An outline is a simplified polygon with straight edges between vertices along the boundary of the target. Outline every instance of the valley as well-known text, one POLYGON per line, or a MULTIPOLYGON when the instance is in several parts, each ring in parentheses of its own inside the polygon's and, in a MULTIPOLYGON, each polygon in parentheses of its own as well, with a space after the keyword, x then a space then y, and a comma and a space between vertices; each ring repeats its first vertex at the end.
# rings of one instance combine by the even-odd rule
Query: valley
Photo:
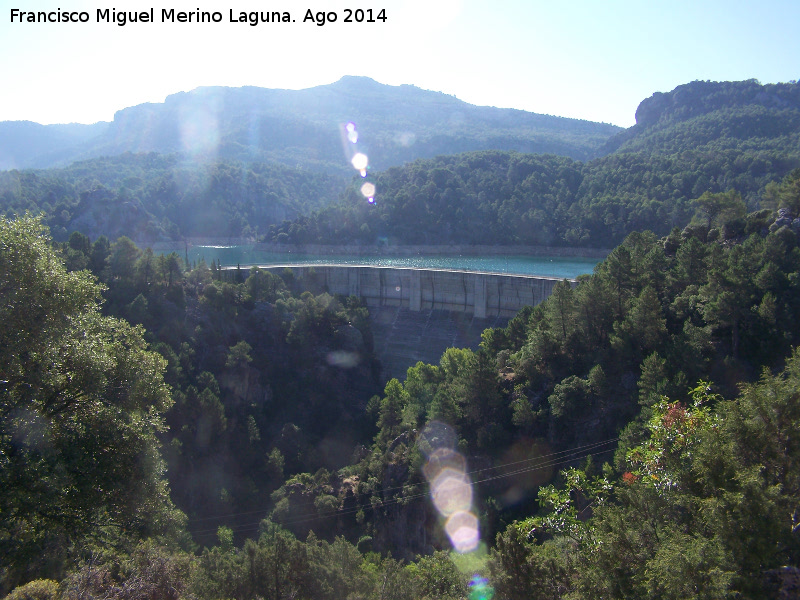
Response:
POLYGON ((119 111, 111 123, 72 127, 0 122, 0 467, 0 593, 23 599, 22 586, 39 586, 47 598, 466 598, 590 598, 776 597, 786 570, 800 569, 800 545, 794 515, 800 502, 800 354, 800 83, 693 82, 642 100, 631 129, 474 105, 435 92, 347 77, 333 84, 296 92, 250 88, 203 88, 119 111), (369 167, 362 178, 348 163, 345 123, 353 121, 369 144, 369 167), (365 179, 376 187, 373 203, 359 190, 365 179))

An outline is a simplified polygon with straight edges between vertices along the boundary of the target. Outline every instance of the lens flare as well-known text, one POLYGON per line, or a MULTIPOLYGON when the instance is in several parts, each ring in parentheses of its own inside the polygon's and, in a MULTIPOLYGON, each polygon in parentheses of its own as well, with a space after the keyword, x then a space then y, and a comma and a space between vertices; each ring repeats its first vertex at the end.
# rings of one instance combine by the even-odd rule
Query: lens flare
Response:
POLYGON ((479 541, 478 521, 476 516, 470 512, 465 511, 461 511, 450 516, 445 525, 445 529, 456 551, 463 554, 474 550, 478 547, 479 541))
POLYGON ((326 358, 329 365, 347 369, 357 366, 360 362, 360 355, 355 352, 350 352, 342 350, 334 351, 327 354, 326 358))
MULTIPOLYGON (((345 152, 348 156, 355 151, 350 160, 352 165, 360 174, 362 178, 366 178, 369 161, 366 154, 348 146, 347 142, 354 146, 358 143, 359 139, 358 131, 355 123, 351 121, 345 124, 344 128, 342 141, 345 152)), ((368 200, 370 204, 374 204, 374 185, 372 193, 362 192, 368 200)))
POLYGON ((439 450, 454 452, 457 441, 457 436, 453 428, 446 424, 438 421, 431 421, 425 428, 421 434, 418 442, 421 450, 425 453, 426 457, 430 457, 439 450))
POLYGON ((181 111, 178 122, 183 150, 187 153, 194 155, 202 155, 213 154, 217 152, 220 140, 220 130, 218 114, 214 107, 193 107, 181 111))
POLYGON ((358 152, 352 157, 351 162, 352 166, 357 170, 364 174, 368 166, 368 158, 364 153, 358 152))
POLYGON ((367 182, 361 186, 360 190, 363 196, 369 199, 373 199, 375 195, 376 189, 375 184, 367 182))
POLYGON ((430 482, 436 480, 439 474, 449 468, 452 472, 459 472, 464 473, 466 470, 466 461, 463 456, 451 449, 447 448, 440 448, 429 455, 428 461, 423 468, 423 473, 430 482))
POLYGON ((346 126, 347 137, 351 144, 356 144, 358 141, 358 134, 356 126, 353 122, 348 122, 346 126))
POLYGON ((456 471, 452 469, 444 469, 431 484, 431 493, 434 504, 442 515, 449 516, 459 512, 468 511, 472 504, 472 488, 470 483, 463 472, 456 471))
POLYGON ((394 139, 395 143, 403 147, 410 147, 415 143, 416 139, 416 135, 412 132, 403 132, 396 135, 394 139))
POLYGON ((472 511, 473 489, 467 470, 466 459, 454 449, 458 438, 453 429, 445 424, 433 421, 427 426, 419 437, 419 448, 427 455, 427 461, 423 468, 423 473, 430 484, 432 501, 437 510, 446 520, 444 528, 455 550, 460 553, 471 552, 477 548, 480 542, 478 519, 472 511))
POLYGON ((475 574, 469 583, 470 591, 468 599, 471 600, 491 600, 494 596, 494 589, 488 585, 489 581, 485 578, 475 574))

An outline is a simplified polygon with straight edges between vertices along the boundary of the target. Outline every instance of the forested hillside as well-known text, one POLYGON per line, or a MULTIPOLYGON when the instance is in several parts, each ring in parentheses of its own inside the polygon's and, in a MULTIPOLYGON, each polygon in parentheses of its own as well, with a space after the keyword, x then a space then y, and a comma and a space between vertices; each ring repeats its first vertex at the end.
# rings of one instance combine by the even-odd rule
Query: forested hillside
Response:
POLYGON ((189 237, 256 239, 269 225, 293 218, 333 201, 342 190, 343 179, 265 163, 250 164, 222 163, 199 164, 182 160, 176 155, 128 154, 76 163, 66 168, 41 171, 0 171, 0 205, 6 215, 41 212, 55 239, 65 241, 72 231, 81 231, 96 237, 103 235, 113 240, 124 235, 140 241, 180 240, 189 237))
POLYGON ((673 227, 685 227, 694 211, 690 202, 706 193, 737 191, 751 211, 758 208, 764 188, 800 166, 800 83, 766 85, 750 82, 694 82, 643 101, 637 112, 637 125, 613 137, 603 151, 614 153, 584 163, 557 156, 533 156, 502 152, 484 152, 422 160, 375 174, 376 205, 366 205, 356 182, 339 203, 270 230, 270 240, 303 243, 311 240, 371 244, 383 239, 396 244, 421 243, 524 244, 610 248, 619 244, 628 233, 648 229, 665 236, 673 227))
POLYGON ((757 80, 722 82, 697 81, 679 86, 669 93, 657 93, 641 102, 636 112, 636 125, 614 136, 600 152, 640 152, 673 154, 689 147, 713 151, 740 144, 753 137, 762 149, 769 147, 779 150, 797 147, 800 130, 799 114, 800 104, 800 87, 796 82, 761 85, 757 80))
POLYGON ((631 232, 648 229, 665 236, 673 227, 686 227, 695 211, 695 200, 704 193, 735 192, 751 211, 759 207, 766 187, 800 165, 800 151, 747 153, 733 150, 704 154, 687 150, 679 156, 647 156, 635 153, 614 155, 583 164, 560 157, 493 152, 438 157, 382 172, 373 177, 377 191, 374 204, 367 203, 358 188, 360 181, 347 190, 341 202, 269 229, 268 241, 298 243, 427 244, 522 244, 577 247, 608 248, 617 245, 631 232))
MULTIPOLYGON (((611 154, 582 163, 555 149, 539 154, 508 152, 506 148, 540 152, 544 149, 503 143, 475 124, 455 123, 451 131, 468 131, 486 142, 476 145, 443 143, 427 154, 414 151, 385 163, 406 165, 369 172, 367 180, 376 186, 375 204, 368 203, 361 192, 362 178, 346 179, 352 171, 336 130, 313 143, 318 149, 333 144, 341 170, 325 174, 300 159, 285 166, 262 156, 236 156, 220 152, 201 160, 186 154, 127 154, 75 163, 68 168, 0 172, 0 209, 9 217, 26 211, 43 212, 54 237, 64 242, 72 231, 115 238, 124 235, 143 242, 205 238, 243 238, 273 242, 345 244, 520 244, 612 248, 631 232, 648 229, 664 236, 674 227, 685 227, 695 210, 691 202, 705 193, 737 191, 751 211, 758 208, 765 188, 800 166, 800 84, 759 85, 755 82, 695 82, 641 102, 639 124, 609 140, 611 154), (475 147, 485 151, 454 154, 475 147)), ((346 84, 367 87, 358 103, 383 102, 392 107, 393 94, 374 83, 355 81, 346 84)), ((420 127, 446 127, 421 113, 391 112, 405 126, 416 120, 420 127)), ((380 123, 391 116, 383 114, 358 126, 359 140, 368 140, 367 125, 388 136, 393 129, 380 123)), ((377 132, 366 145, 372 162, 380 145, 377 132)), ((556 127, 558 119, 535 116, 542 126, 556 127)), ((245 118, 233 109, 227 119, 232 126, 245 118)), ((567 130, 580 133, 586 124, 572 123, 567 130)), ((293 148, 288 138, 274 142, 280 148, 293 148)), ((506 128, 506 117, 495 116, 491 122, 506 128)), ((408 89, 409 98, 432 93, 408 89)), ((143 123, 130 130, 145 131, 143 123)), ((444 105, 459 102, 445 97, 444 105)), ((308 119, 317 113, 309 107, 308 119)))
POLYGON ((612 154, 589 161, 495 150, 437 157, 367 175, 379 189, 371 206, 352 184, 333 205, 336 184, 327 176, 264 163, 188 162, 181 156, 134 154, 82 162, 58 171, 12 171, 0 174, 4 216, 0 221, 0 591, 11 599, 160 598, 392 599, 777 598, 800 573, 800 430, 800 151, 797 144, 797 83, 773 85, 693 83, 643 102, 637 123, 612 154), (417 363, 402 380, 379 381, 367 309, 356 299, 300 289, 292 273, 228 270, 140 247, 129 239, 179 239, 191 233, 297 242, 543 244, 615 248, 575 287, 563 281, 543 304, 523 309, 505 328, 485 330, 478 350, 449 348, 437 364, 417 363), (466 555, 450 551, 478 528, 481 546, 466 555))
POLYGON ((186 273, 184 260, 176 254, 156 255, 149 249, 141 251, 127 237, 110 244, 104 236, 92 243, 87 237, 75 232, 63 246, 68 269, 90 269, 106 286, 104 311, 146 328, 145 338, 167 361, 165 376, 176 405, 165 415, 171 432, 165 449, 174 499, 191 517, 201 520, 217 515, 256 510, 269 502, 269 493, 283 483, 283 473, 327 468, 337 469, 351 461, 354 445, 371 426, 363 414, 369 398, 383 387, 378 380, 379 367, 372 353, 373 343, 367 312, 355 299, 336 299, 327 294, 292 293, 293 278, 288 270, 283 278, 259 270, 223 272, 202 262, 186 273))
MULTIPOLYGON (((680 401, 699 379, 714 381, 715 389, 729 397, 735 396, 740 383, 757 378, 762 367, 777 368, 800 338, 796 323, 800 312, 797 290, 800 256, 797 246, 798 225, 792 228, 788 216, 776 223, 773 211, 761 211, 742 218, 733 213, 722 214, 681 234, 677 229, 661 240, 649 233, 632 234, 574 290, 564 283, 543 305, 520 313, 505 330, 487 330, 479 351, 448 349, 438 366, 419 365, 409 370, 405 384, 390 383, 380 404, 374 404, 378 421, 390 425, 381 428, 372 456, 340 476, 384 483, 401 499, 406 475, 417 485, 423 480, 414 466, 420 459, 413 440, 429 419, 452 423, 460 433, 461 450, 487 474, 485 467, 504 462, 515 444, 531 444, 526 453, 534 452, 533 439, 544 443, 542 455, 614 440, 625 425, 633 420, 623 437, 622 448, 637 441, 642 430, 635 419, 648 419, 650 408, 663 394, 680 401), (709 231, 730 228, 730 220, 741 221, 742 234, 735 240, 709 240, 709 231)), ((489 527, 520 499, 511 479, 507 485, 493 481, 482 490, 489 527)), ((391 548, 396 541, 384 540, 394 521, 410 518, 379 510, 366 522, 375 524, 371 534, 391 548)), ((797 212, 799 171, 779 188, 785 202, 784 215, 797 212)), ((725 198, 706 196, 708 202, 725 198)))
POLYGON ((796 503, 798 359, 790 356, 800 340, 800 250, 793 216, 800 211, 800 171, 771 190, 779 207, 744 215, 728 194, 703 196, 704 220, 660 238, 648 232, 633 234, 574 289, 564 283, 542 305, 522 311, 505 329, 485 331, 479 351, 449 349, 437 365, 418 364, 376 396, 367 320, 353 300, 292 293, 290 273, 281 278, 257 271, 225 274, 201 264, 187 270, 178 255, 156 256, 123 238, 112 244, 75 234, 59 248, 68 272, 33 220, 3 221, 1 288, 6 315, 2 341, 4 506, 0 537, 5 545, 2 581, 6 589, 36 578, 58 579, 31 584, 72 599, 88 593, 123 598, 133 590, 174 589, 178 595, 223 598, 275 594, 279 597, 464 597, 469 574, 480 573, 502 598, 590 596, 682 598, 690 589, 711 596, 769 597, 783 567, 799 562, 791 512, 796 503), (420 434, 433 422, 447 423, 455 434, 452 447, 466 462, 474 487, 473 506, 490 553, 472 564, 436 551, 450 546, 429 503, 420 434), (80 268, 92 269, 106 285, 104 311, 145 327, 132 329, 116 317, 99 315, 99 288, 80 268), (131 440, 129 462, 97 460, 122 440, 131 440), (43 310, 20 322, 19 302, 43 310), (145 480, 162 494, 130 495, 145 480), (85 488, 98 496, 94 502, 75 504, 85 488), (122 464, 146 466, 131 480, 122 464), (90 431, 83 426, 89 410, 100 420, 90 431), (736 237, 711 234, 736 229, 736 237), (165 496, 167 482, 176 508, 165 496))

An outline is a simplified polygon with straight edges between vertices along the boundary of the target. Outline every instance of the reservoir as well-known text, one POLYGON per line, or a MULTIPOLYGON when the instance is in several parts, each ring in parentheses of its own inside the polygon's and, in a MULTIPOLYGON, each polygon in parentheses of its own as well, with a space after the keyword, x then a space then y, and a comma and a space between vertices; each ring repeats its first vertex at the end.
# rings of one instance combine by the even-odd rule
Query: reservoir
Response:
POLYGON ((362 255, 314 255, 290 252, 286 253, 265 252, 246 245, 227 246, 193 245, 186 250, 190 264, 205 260, 209 265, 212 260, 220 262, 222 266, 278 265, 292 264, 303 265, 325 264, 378 266, 383 267, 454 270, 498 273, 514 275, 533 275, 573 279, 579 275, 592 273, 595 266, 602 259, 596 258, 576 257, 495 255, 491 256, 462 255, 454 256, 394 256, 390 254, 362 255))

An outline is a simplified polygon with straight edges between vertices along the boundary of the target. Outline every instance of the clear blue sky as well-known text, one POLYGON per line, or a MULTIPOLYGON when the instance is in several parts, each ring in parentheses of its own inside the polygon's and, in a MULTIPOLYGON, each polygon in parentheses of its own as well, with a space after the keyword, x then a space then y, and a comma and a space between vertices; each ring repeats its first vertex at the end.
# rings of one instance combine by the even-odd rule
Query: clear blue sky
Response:
POLYGON ((643 98, 693 80, 737 80, 754 78, 767 83, 800 79, 800 0, 727 1, 679 1, 397 0, 350 2, 303 0, 162 0, 0 0, 0 120, 28 120, 44 123, 111 121, 116 110, 144 102, 161 102, 168 94, 214 85, 300 89, 330 83, 345 75, 364 75, 390 85, 410 84, 450 94, 473 104, 498 106, 631 126, 636 107, 643 98), (65 10, 89 12, 91 23, 47 24, 9 22, 13 8, 29 11, 65 10), (119 11, 154 9, 157 23, 118 25, 95 22, 97 10, 113 6, 119 11), (267 23, 256 26, 229 22, 229 8, 244 12, 265 9, 289 11, 296 23, 267 23), (160 23, 161 9, 220 11, 224 20, 217 24, 160 23), (342 23, 345 7, 385 10, 386 23, 342 23), (307 8, 338 12, 339 22, 322 26, 302 22, 307 8))

